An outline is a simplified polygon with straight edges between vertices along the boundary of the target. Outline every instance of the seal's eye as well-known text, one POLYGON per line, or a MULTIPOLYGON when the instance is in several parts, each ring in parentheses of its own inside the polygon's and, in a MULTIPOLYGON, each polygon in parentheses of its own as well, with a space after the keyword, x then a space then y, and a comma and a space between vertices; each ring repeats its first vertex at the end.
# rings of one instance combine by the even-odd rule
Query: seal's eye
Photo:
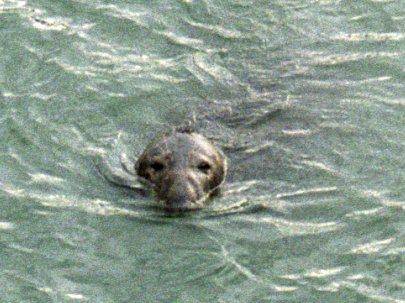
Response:
POLYGON ((153 170, 157 172, 162 171, 165 167, 163 163, 157 161, 153 161, 155 162, 152 162, 150 166, 153 170))
POLYGON ((198 170, 206 174, 208 174, 209 170, 211 169, 211 165, 207 162, 204 161, 202 162, 197 166, 198 170))

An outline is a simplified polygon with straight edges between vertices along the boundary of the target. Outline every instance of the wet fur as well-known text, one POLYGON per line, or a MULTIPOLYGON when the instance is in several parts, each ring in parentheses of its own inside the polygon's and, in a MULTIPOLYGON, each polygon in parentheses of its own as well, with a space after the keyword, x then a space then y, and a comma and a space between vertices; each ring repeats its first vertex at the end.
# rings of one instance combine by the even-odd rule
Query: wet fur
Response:
POLYGON ((209 198, 217 193, 225 178, 227 167, 226 159, 223 153, 203 136, 188 128, 179 128, 156 139, 147 147, 136 163, 135 168, 138 175, 148 181, 152 186, 157 194, 158 200, 162 201, 165 208, 173 210, 185 210, 194 209, 202 207, 209 198))

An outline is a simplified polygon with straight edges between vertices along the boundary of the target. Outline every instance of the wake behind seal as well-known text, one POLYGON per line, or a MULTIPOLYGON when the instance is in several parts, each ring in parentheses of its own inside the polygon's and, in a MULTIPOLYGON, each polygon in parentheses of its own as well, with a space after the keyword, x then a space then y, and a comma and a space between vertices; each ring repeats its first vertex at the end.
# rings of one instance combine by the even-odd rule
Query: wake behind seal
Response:
POLYGON ((178 128, 173 131, 163 135, 155 140, 148 146, 135 164, 135 168, 137 175, 148 181, 154 189, 157 195, 158 200, 163 202, 164 207, 168 210, 179 211, 197 209, 203 207, 208 198, 216 192, 224 181, 226 175, 227 167, 226 159, 223 153, 206 138, 190 129, 186 128, 178 128))

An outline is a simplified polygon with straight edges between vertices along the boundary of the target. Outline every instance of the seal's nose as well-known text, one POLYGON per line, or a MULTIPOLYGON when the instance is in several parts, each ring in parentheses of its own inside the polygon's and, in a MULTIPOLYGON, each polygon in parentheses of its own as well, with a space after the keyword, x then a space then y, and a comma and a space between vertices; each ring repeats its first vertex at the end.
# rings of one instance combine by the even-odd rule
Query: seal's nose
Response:
POLYGON ((197 201, 195 191, 190 184, 182 182, 175 182, 168 192, 166 196, 166 205, 171 208, 176 209, 189 209, 193 207, 193 204, 197 201))
POLYGON ((189 210, 193 208, 193 203, 184 195, 180 195, 178 196, 172 197, 166 200, 165 203, 166 208, 170 210, 177 211, 184 211, 189 210))
POLYGON ((198 188, 196 188, 195 184, 192 177, 185 174, 181 174, 174 172, 176 173, 169 174, 165 182, 167 185, 164 189, 160 194, 160 198, 165 201, 167 208, 179 210, 185 210, 195 208, 195 203, 198 199, 198 188))

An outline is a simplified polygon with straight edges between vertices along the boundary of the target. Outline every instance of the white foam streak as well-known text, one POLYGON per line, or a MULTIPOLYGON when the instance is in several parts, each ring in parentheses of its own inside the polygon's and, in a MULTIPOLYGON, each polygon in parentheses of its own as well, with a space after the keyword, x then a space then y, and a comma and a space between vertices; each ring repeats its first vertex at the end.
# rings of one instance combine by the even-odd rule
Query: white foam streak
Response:
MULTIPOLYGON (((38 201, 44 206, 49 207, 62 208, 66 208, 75 207, 87 212, 103 216, 122 215, 138 217, 140 213, 130 210, 113 206, 107 201, 99 199, 88 199, 72 197, 69 197, 65 195, 57 194, 46 194, 31 192, 29 192, 23 189, 16 189, 11 186, 2 184, 1 189, 11 195, 17 197, 34 199, 38 201)), ((6 223, 5 227, 9 226, 6 223)))
MULTIPOLYGON (((330 38, 333 40, 341 41, 345 41, 358 42, 365 41, 379 42, 390 41, 400 41, 404 40, 405 36, 404 34, 400 33, 383 33, 367 32, 365 33, 345 33, 336 35, 330 38)), ((360 18, 362 16, 356 16, 356 18, 360 18)))
POLYGON ((331 222, 315 223, 306 222, 290 221, 285 219, 269 217, 263 218, 251 218, 249 217, 244 219, 249 222, 269 224, 276 226, 281 233, 285 235, 291 236, 302 235, 317 234, 329 232, 342 228, 344 224, 335 222, 331 222))
POLYGON ((5 221, 1 222, 0 220, 0 230, 11 230, 15 228, 13 223, 9 222, 3 222, 5 221))
POLYGON ((36 174, 32 174, 28 173, 28 174, 31 178, 31 182, 34 183, 42 183, 57 184, 64 183, 62 182, 66 181, 61 178, 45 174, 39 174, 41 173, 36 174))
POLYGON ((294 192, 277 194, 276 197, 277 199, 292 197, 306 195, 314 194, 325 193, 333 192, 337 191, 337 187, 318 187, 320 188, 315 188, 305 189, 299 190, 294 192))
POLYGON ((361 245, 351 250, 351 253, 360 254, 372 254, 381 252, 383 250, 395 240, 395 238, 388 238, 388 239, 377 241, 372 242, 361 245))
POLYGON ((342 272, 343 268, 344 267, 335 267, 337 268, 319 269, 315 269, 305 273, 304 276, 304 277, 315 278, 324 278, 329 276, 333 276, 337 274, 342 272))
POLYGON ((89 299, 85 297, 85 296, 81 294, 69 293, 70 294, 66 294, 65 296, 67 299, 76 300, 84 301, 88 301, 89 299))

